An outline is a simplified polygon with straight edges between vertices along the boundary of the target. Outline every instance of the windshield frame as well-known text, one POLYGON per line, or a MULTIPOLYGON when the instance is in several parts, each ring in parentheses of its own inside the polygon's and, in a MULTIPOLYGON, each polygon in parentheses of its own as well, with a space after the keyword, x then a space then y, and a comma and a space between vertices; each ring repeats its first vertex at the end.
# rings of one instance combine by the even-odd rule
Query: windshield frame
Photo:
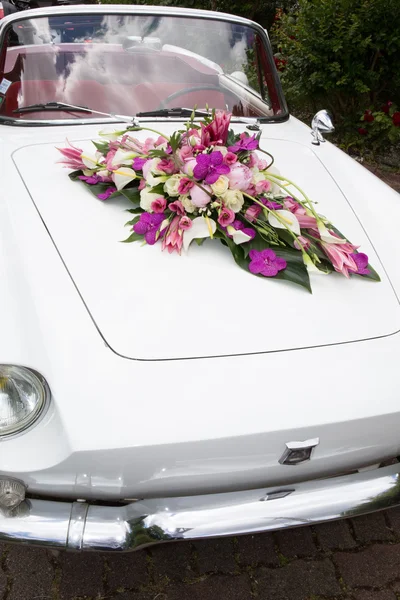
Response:
MULTIPOLYGON (((137 5, 79 5, 33 9, 10 15, 0 21, 0 53, 5 42, 8 29, 14 23, 33 18, 41 18, 74 14, 79 15, 102 14, 154 16, 187 17, 245 25, 252 28, 259 35, 271 64, 271 70, 273 81, 282 109, 282 113, 274 116, 257 117, 257 121, 263 124, 284 122, 288 120, 290 116, 278 73, 274 63, 272 50, 267 31, 261 25, 248 19, 229 14, 203 10, 159 6, 137 5)), ((23 119, 0 115, 0 125, 23 126, 23 127, 97 124, 122 123, 118 118, 109 117, 101 118, 51 119, 23 119)), ((164 122, 187 122, 187 117, 164 116, 155 118, 164 122)), ((140 118, 140 122, 155 121, 154 117, 140 118)))

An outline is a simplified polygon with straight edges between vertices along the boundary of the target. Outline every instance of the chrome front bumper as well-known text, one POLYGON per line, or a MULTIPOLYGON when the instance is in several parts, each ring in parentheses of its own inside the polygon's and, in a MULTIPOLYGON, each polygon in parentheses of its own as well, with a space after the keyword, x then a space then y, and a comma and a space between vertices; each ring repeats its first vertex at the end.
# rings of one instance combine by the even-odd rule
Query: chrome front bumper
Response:
POLYGON ((0 539, 4 541, 78 550, 119 551, 128 551, 167 541, 175 541, 253 533, 313 524, 367 513, 395 506, 400 504, 400 463, 388 467, 341 477, 313 481, 280 488, 255 490, 240 492, 186 497, 143 500, 123 506, 103 506, 81 502, 61 502, 32 499, 28 500, 11 514, 0 516, 0 539))

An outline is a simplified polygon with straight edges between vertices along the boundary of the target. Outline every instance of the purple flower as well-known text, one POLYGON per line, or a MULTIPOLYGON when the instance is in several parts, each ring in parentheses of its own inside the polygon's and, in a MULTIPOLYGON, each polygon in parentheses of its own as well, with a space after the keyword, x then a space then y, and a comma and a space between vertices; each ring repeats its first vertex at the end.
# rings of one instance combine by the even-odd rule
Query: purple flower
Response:
POLYGON ((156 213, 152 214, 144 212, 140 215, 140 219, 133 227, 134 232, 140 235, 144 235, 147 244, 151 245, 155 244, 159 236, 157 237, 161 224, 165 218, 165 213, 156 213))
POLYGON ((194 177, 199 180, 204 180, 208 184, 213 184, 218 180, 219 176, 230 172, 229 166, 223 163, 223 157, 222 152, 216 151, 209 154, 199 154, 196 158, 196 165, 193 171, 194 177))
POLYGON ((242 151, 249 151, 254 150, 258 148, 258 141, 255 137, 255 135, 249 136, 245 134, 241 134, 240 139, 233 145, 228 147, 228 151, 235 153, 242 151))
POLYGON ((90 185, 94 185, 100 182, 101 182, 101 178, 96 174, 94 174, 90 176, 83 176, 85 175, 79 176, 80 181, 81 180, 84 181, 88 184, 90 185))
POLYGON ((250 227, 246 227, 244 223, 239 220, 235 220, 231 225, 235 228, 234 229, 242 231, 243 233, 247 235, 253 240, 256 234, 256 233, 254 229, 250 227))
POLYGON ((233 221, 231 225, 224 226, 222 223, 220 223, 221 227, 226 233, 226 235, 230 238, 234 237, 228 232, 228 227, 233 227, 235 230, 240 231, 247 235, 253 240, 256 234, 256 233, 254 229, 250 227, 245 227, 244 223, 237 219, 233 221))
POLYGON ((148 158, 135 157, 133 161, 133 163, 132 167, 135 171, 142 170, 144 164, 147 162, 148 158))
POLYGON ((283 259, 278 257, 273 250, 267 249, 260 251, 254 249, 249 252, 249 256, 251 260, 249 267, 250 272, 254 274, 259 274, 268 277, 272 277, 277 276, 278 272, 286 268, 287 262, 283 259))
POLYGON ((353 253, 349 255, 351 256, 351 257, 354 261, 357 267, 357 271, 355 271, 349 268, 349 271, 355 273, 362 275, 366 275, 370 274, 370 270, 368 269, 367 268, 369 260, 367 255, 363 253, 353 253))
POLYGON ((269 200, 263 197, 260 197, 259 200, 261 203, 265 205, 268 209, 273 210, 279 210, 283 208, 282 204, 269 200))
POLYGON ((105 191, 105 192, 98 194, 97 197, 101 200, 107 200, 113 193, 117 191, 118 190, 114 187, 108 187, 105 191))

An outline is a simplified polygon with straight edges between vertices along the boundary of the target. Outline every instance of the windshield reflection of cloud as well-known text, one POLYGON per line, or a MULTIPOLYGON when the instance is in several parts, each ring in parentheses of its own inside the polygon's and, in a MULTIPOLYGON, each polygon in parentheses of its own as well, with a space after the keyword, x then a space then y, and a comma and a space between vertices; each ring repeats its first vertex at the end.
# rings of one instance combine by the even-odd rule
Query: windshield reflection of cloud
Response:
MULTIPOLYGON (((105 15, 102 21, 101 26, 94 36, 92 43, 82 45, 82 51, 78 54, 69 54, 74 60, 57 72, 57 59, 56 46, 52 45, 53 66, 47 78, 57 82, 56 90, 57 98, 72 103, 79 103, 91 101, 93 108, 121 111, 122 106, 134 113, 135 108, 126 96, 127 90, 120 87, 169 81, 168 76, 157 50, 148 50, 146 68, 140 70, 140 80, 136 80, 135 65, 135 51, 122 50, 122 43, 132 36, 160 38, 160 50, 164 44, 170 44, 189 50, 222 66, 226 72, 241 71, 247 62, 247 35, 251 30, 244 26, 239 26, 217 21, 186 18, 151 16, 130 16, 105 15), (92 92, 93 98, 86 98, 83 82, 95 82, 102 86, 97 95, 92 92), (108 44, 110 50, 114 48, 115 52, 108 52, 103 45, 108 44)), ((31 19, 39 23, 36 39, 40 38, 45 43, 50 39, 54 25, 47 19, 31 19)), ((186 87, 183 80, 182 88, 186 87)))

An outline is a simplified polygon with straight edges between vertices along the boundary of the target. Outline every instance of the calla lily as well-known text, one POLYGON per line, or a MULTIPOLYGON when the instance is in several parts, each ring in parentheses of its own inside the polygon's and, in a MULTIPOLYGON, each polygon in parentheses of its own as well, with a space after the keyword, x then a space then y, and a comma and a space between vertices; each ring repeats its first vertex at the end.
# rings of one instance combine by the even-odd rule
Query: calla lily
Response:
POLYGON ((121 131, 116 131, 112 132, 100 131, 99 134, 100 136, 105 138, 111 141, 115 141, 118 140, 119 137, 126 133, 125 129, 121 131))
POLYGON ((315 273, 321 275, 325 275, 330 274, 326 271, 322 271, 316 267, 316 266, 309 255, 307 254, 303 254, 303 261, 307 269, 308 273, 315 273))
POLYGON ((137 153, 131 151, 127 151, 122 149, 118 149, 112 159, 111 164, 112 166, 127 165, 127 166, 132 165, 133 158, 134 159, 137 155, 137 153))
POLYGON ((122 167, 112 173, 112 178, 116 186, 118 191, 124 188, 125 186, 136 178, 136 173, 133 169, 126 167, 122 167))
POLYGON ((297 217, 291 212, 287 210, 278 210, 276 211, 268 213, 268 220, 271 226, 278 228, 285 229, 289 229, 297 235, 301 235, 300 226, 297 217))
POLYGON ((161 183, 165 183, 168 179, 168 175, 158 175, 156 176, 152 174, 154 173, 149 173, 146 179, 147 184, 153 188, 154 187, 155 187, 161 183))
POLYGON ((89 169, 95 169, 98 165, 98 161, 97 156, 89 153, 82 153, 81 155, 81 159, 85 166, 89 169))
POLYGON ((216 223, 213 219, 202 217, 198 217, 192 220, 192 227, 189 229, 184 231, 183 238, 183 247, 186 252, 188 248, 193 239, 211 237, 215 233, 216 229, 216 223))
POLYGON ((251 240, 253 238, 240 230, 236 230, 234 227, 230 226, 227 227, 227 232, 231 235, 233 240, 236 245, 239 245, 247 242, 251 240))
POLYGON ((331 234, 322 221, 318 221, 317 224, 319 233, 321 237, 321 240, 327 243, 339 244, 343 244, 347 243, 347 240, 345 239, 340 238, 332 234, 331 234))

